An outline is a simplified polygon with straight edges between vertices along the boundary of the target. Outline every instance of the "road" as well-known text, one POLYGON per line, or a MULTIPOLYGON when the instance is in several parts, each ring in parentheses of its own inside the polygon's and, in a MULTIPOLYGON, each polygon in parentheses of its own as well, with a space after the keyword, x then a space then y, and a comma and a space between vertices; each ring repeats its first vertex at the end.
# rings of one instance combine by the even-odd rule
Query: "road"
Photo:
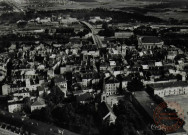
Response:
POLYGON ((83 21, 80 22, 85 25, 91 30, 92 36, 94 43, 95 44, 99 47, 97 48, 102 48, 102 42, 99 36, 97 35, 98 33, 92 25, 87 22, 83 21))

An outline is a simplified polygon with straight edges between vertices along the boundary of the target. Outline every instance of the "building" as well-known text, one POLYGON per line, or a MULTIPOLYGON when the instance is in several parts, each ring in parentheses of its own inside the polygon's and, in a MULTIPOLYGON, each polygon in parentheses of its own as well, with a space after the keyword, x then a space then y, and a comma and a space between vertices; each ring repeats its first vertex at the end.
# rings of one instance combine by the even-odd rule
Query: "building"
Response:
POLYGON ((152 88, 153 92, 153 94, 155 94, 161 97, 169 96, 172 95, 176 95, 187 94, 188 92, 188 83, 186 82, 180 81, 175 81, 177 82, 160 83, 155 84, 151 84, 150 87, 152 88))
POLYGON ((5 83, 2 87, 2 95, 8 95, 11 91, 10 85, 6 84, 5 83))
POLYGON ((0 131, 1 135, 18 135, 21 133, 17 130, 19 129, 14 126, 8 124, 2 123, 0 123, 0 131))
POLYGON ((8 110, 10 113, 19 112, 23 109, 23 102, 19 100, 20 101, 12 101, 8 102, 8 110))
POLYGON ((24 90, 19 90, 14 92, 13 95, 15 97, 21 97, 25 98, 26 97, 30 97, 30 92, 26 90, 22 89, 24 90))
POLYGON ((124 95, 120 95, 116 96, 110 96, 106 98, 106 102, 112 109, 114 105, 118 105, 118 103, 121 99, 123 102, 124 98, 124 95))
POLYGON ((146 50, 151 49, 157 48, 155 47, 162 48, 164 44, 164 43, 159 37, 151 36, 140 36, 142 37, 138 37, 138 48, 143 49, 148 49, 146 50))
POLYGON ((116 39, 121 38, 129 38, 135 34, 131 31, 121 31, 119 32, 115 32, 115 38, 118 38, 116 39))
POLYGON ((111 76, 105 79, 105 92, 106 96, 113 95, 118 93, 117 90, 119 87, 120 83, 115 77, 111 76))
POLYGON ((77 95, 76 98, 77 102, 84 104, 87 103, 91 102, 93 98, 93 95, 89 93, 83 93, 85 94, 77 95))
POLYGON ((34 102, 31 106, 31 112, 35 110, 39 110, 43 108, 43 107, 47 107, 46 106, 45 102, 41 99, 36 99, 38 100, 34 102))
POLYGON ((55 77, 54 81, 55 85, 60 87, 61 88, 65 88, 63 89, 67 91, 67 81, 63 78, 65 77, 59 76, 57 77, 55 77))

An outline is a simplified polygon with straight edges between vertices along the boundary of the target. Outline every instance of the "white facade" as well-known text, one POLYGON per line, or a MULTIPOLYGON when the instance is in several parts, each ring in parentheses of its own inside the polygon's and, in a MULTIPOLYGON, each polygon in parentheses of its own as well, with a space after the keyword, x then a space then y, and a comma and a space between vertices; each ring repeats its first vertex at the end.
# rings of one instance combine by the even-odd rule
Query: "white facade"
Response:
POLYGON ((120 83, 108 83, 110 84, 105 84, 106 95, 109 96, 110 95, 117 94, 117 88, 119 88, 120 83))
POLYGON ((45 104, 41 105, 32 105, 31 108, 31 112, 35 110, 39 110, 43 108, 43 107, 47 107, 46 106, 45 104))
MULTIPOLYGON (((155 47, 162 48, 164 44, 164 42, 163 41, 157 42, 159 41, 154 42, 156 41, 150 42, 144 42, 141 40, 145 37, 142 37, 138 38, 138 48, 143 49, 154 49, 155 47)), ((148 36, 147 38, 149 38, 148 36)), ((152 38, 151 36, 150 38, 152 38)))
POLYGON ((180 95, 187 94, 188 92, 188 86, 184 87, 175 87, 171 86, 173 87, 169 87, 162 89, 156 89, 154 90, 154 94, 159 95, 157 96, 163 97, 173 95, 180 95))
POLYGON ((10 85, 6 84, 2 86, 2 95, 8 95, 10 93, 11 89, 10 90, 10 85))
POLYGON ((14 102, 16 103, 12 103, 8 105, 8 111, 11 113, 19 111, 21 111, 23 107, 23 104, 22 103, 18 103, 14 102))
POLYGON ((26 97, 30 97, 30 93, 28 92, 23 92, 19 93, 14 93, 13 96, 17 97, 21 97, 25 98, 26 97))

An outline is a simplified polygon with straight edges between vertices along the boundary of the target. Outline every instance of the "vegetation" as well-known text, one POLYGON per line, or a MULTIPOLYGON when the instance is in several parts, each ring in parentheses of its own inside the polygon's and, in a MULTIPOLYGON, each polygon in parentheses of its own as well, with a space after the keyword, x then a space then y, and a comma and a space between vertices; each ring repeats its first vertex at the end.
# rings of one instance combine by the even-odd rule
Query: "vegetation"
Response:
POLYGON ((97 115, 95 108, 95 105, 91 103, 92 104, 86 104, 72 103, 68 103, 70 104, 65 104, 61 106, 56 106, 53 110, 52 107, 47 107, 43 108, 40 110, 34 110, 31 115, 30 117, 34 119, 49 123, 53 123, 60 127, 65 128, 72 131, 79 133, 83 135, 89 135, 100 134, 96 125, 97 115))
POLYGON ((105 135, 135 135, 137 134, 136 131, 145 130, 146 128, 146 126, 141 116, 136 110, 130 102, 126 100, 125 101, 121 101, 121 99, 118 104, 119 105, 114 105, 114 112, 117 117, 115 124, 116 125, 110 125, 103 126, 102 134, 105 135))
POLYGON ((127 86, 127 90, 129 90, 131 92, 142 91, 144 87, 142 82, 137 78, 132 78, 134 79, 130 82, 128 82, 127 86))

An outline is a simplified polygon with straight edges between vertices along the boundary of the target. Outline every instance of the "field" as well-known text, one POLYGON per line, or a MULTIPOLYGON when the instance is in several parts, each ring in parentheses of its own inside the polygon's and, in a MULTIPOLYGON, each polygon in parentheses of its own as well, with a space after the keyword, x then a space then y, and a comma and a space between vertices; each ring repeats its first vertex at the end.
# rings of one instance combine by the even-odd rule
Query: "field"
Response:
POLYGON ((175 95, 177 96, 172 96, 164 97, 164 100, 167 101, 174 102, 178 103, 181 107, 182 109, 183 107, 184 113, 184 117, 185 123, 184 128, 188 133, 188 103, 187 105, 188 101, 188 95, 175 95))
POLYGON ((169 20, 167 19, 173 18, 179 20, 188 20, 188 10, 186 9, 183 11, 177 11, 180 9, 174 10, 176 9, 170 9, 169 11, 165 11, 161 12, 163 11, 155 12, 148 12, 146 15, 152 16, 151 15, 159 18, 169 20))

